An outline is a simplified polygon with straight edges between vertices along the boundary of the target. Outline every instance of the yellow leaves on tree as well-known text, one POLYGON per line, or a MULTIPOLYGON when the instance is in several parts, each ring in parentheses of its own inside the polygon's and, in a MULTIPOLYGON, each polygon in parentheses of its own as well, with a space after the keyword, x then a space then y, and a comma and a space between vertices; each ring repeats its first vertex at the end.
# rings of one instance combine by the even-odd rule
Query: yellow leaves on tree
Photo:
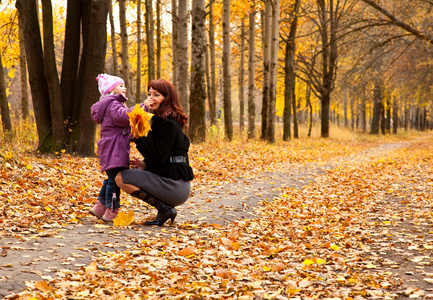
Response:
POLYGON ((133 138, 137 138, 145 136, 147 136, 149 131, 151 130, 151 126, 150 121, 153 116, 154 115, 148 112, 147 112, 142 108, 141 108, 139 104, 136 104, 136 105, 132 111, 127 113, 130 121, 131 130, 131 134, 133 138))

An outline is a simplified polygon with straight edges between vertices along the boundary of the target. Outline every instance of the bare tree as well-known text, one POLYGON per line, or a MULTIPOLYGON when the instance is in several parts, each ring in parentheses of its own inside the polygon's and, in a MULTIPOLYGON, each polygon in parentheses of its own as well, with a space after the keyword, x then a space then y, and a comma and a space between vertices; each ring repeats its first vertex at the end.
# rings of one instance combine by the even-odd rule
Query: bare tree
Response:
POLYGON ((128 44, 127 22, 126 17, 126 7, 125 0, 119 0, 119 16, 120 26, 121 48, 121 54, 122 74, 122 78, 124 81, 127 88, 127 98, 131 99, 131 89, 129 77, 130 77, 129 49, 128 44))
POLYGON ((223 93, 224 117, 225 131, 226 138, 231 141, 233 137, 233 124, 231 106, 231 82, 230 57, 231 53, 230 42, 230 0, 223 0, 223 23, 222 21, 223 34, 223 88, 224 86, 223 93))
POLYGON ((210 111, 210 121, 211 125, 216 125, 216 100, 217 91, 216 78, 215 45, 215 33, 214 16, 214 12, 213 8, 214 2, 212 1, 209 5, 209 52, 210 62, 209 60, 210 66, 210 91, 209 95, 210 111))
POLYGON ((157 0, 156 3, 156 24, 157 22, 156 29, 156 40, 157 42, 156 57, 157 64, 156 69, 156 78, 161 78, 161 0, 157 0))
MULTIPOLYGON (((20 59, 20 72, 21 92, 22 96, 21 97, 21 113, 22 117, 24 120, 28 119, 29 115, 29 108, 28 85, 27 67, 25 51, 23 36, 20 24, 19 26, 19 37, 20 59)), ((18 23, 21 23, 20 19, 18 23)))
POLYGON ((240 111, 239 118, 239 123, 240 135, 242 135, 244 130, 244 114, 245 108, 244 110, 245 102, 244 98, 245 88, 245 74, 244 68, 245 60, 245 16, 243 17, 241 21, 241 31, 240 36, 241 40, 240 47, 240 53, 239 76, 239 82, 238 84, 239 90, 238 94, 239 98, 240 111))
POLYGON ((137 69, 136 80, 136 84, 135 103, 140 103, 141 101, 141 82, 142 78, 141 74, 142 64, 142 39, 141 35, 142 31, 141 10, 142 6, 142 2, 141 0, 137 0, 137 63, 136 67, 137 69))
POLYGON ((114 19, 113 12, 112 3, 110 0, 109 9, 110 31, 111 35, 111 46, 112 50, 113 70, 113 75, 118 76, 119 67, 118 65, 117 56, 116 37, 114 19))
POLYGON ((149 82, 154 79, 155 79, 155 58, 154 35, 154 31, 153 8, 153 1, 151 0, 145 0, 146 6, 146 35, 147 41, 148 63, 148 80, 149 82))
POLYGON ((56 61, 54 50, 53 20, 52 13, 52 7, 51 0, 42 0, 43 28, 44 54, 45 74, 47 79, 50 102, 50 106, 53 135, 53 150, 58 151, 63 150, 65 138, 64 118, 59 77, 57 72, 56 61))
POLYGON ((292 17, 292 22, 290 27, 290 31, 287 38, 283 40, 286 42, 285 55, 285 87, 284 96, 285 102, 283 114, 283 140, 287 140, 291 138, 291 113, 292 101, 295 97, 295 84, 296 80, 295 71, 295 59, 296 41, 295 43, 298 20, 298 16, 300 4, 301 0, 296 0, 294 6, 292 17))
POLYGON ((177 86, 179 94, 180 102, 183 108, 187 115, 189 115, 188 96, 188 75, 189 71, 188 54, 188 6, 187 8, 188 2, 187 0, 179 0, 178 5, 178 42, 177 46, 178 60, 178 86, 177 86))
POLYGON ((270 0, 266 0, 265 5, 264 16, 262 16, 262 28, 263 36, 262 34, 263 56, 263 80, 262 97, 261 126, 261 139, 266 141, 267 137, 268 114, 269 98, 270 72, 270 53, 271 33, 271 29, 272 9, 270 0))
POLYGON ((26 52, 30 86, 33 103, 34 112, 37 125, 37 129, 39 140, 39 144, 38 149, 42 152, 48 152, 52 149, 50 141, 52 137, 50 103, 47 80, 45 76, 45 69, 43 59, 43 52, 38 18, 37 11, 36 0, 17 0, 16 4, 20 17, 26 52))
POLYGON ((267 134, 267 141, 271 143, 275 143, 275 122, 276 104, 277 82, 278 55, 279 45, 279 24, 280 4, 281 0, 272 0, 272 13, 271 36, 270 63, 269 83, 269 96, 267 134))
MULTIPOLYGON (((106 24, 109 4, 109 0, 85 0, 81 2, 69 0, 66 25, 65 44, 63 59, 61 87, 63 95, 67 94, 62 90, 68 86, 74 87, 70 91, 73 96, 63 99, 63 108, 64 116, 69 116, 61 125, 62 130, 67 125, 69 136, 67 150, 76 152, 83 155, 94 155, 94 141, 96 133, 96 125, 91 119, 89 113, 91 105, 100 98, 95 80, 96 76, 104 70, 107 40, 106 24), (79 40, 83 40, 82 51, 80 47, 79 40), (80 63, 78 68, 78 59, 80 63)), ((55 123, 51 118, 51 101, 48 86, 44 63, 44 53, 42 46, 36 0, 17 0, 16 4, 21 20, 21 28, 23 33, 29 78, 39 140, 38 149, 42 152, 48 152, 53 150, 53 127, 55 123)))
POLYGON ((7 98, 6 93, 5 83, 3 71, 3 67, 1 51, 0 52, 0 71, 1 69, 0 76, 0 106, 1 118, 3 129, 5 133, 11 133, 12 131, 12 126, 9 107, 7 98))
POLYGON ((251 139, 255 138, 255 103, 254 99, 255 81, 255 18, 256 14, 255 5, 255 0, 253 2, 249 16, 249 26, 248 63, 248 139, 251 139))
POLYGON ((172 0, 172 12, 171 10, 172 18, 172 81, 175 87, 178 89, 178 53, 177 49, 178 43, 178 27, 177 6, 177 0, 172 0))
POLYGON ((205 0, 193 0, 191 13, 192 21, 192 26, 191 57, 191 76, 190 97, 189 102, 190 106, 189 129, 189 134, 192 142, 204 142, 206 137, 205 114, 206 89, 205 72, 206 37, 205 18, 206 20, 205 0))

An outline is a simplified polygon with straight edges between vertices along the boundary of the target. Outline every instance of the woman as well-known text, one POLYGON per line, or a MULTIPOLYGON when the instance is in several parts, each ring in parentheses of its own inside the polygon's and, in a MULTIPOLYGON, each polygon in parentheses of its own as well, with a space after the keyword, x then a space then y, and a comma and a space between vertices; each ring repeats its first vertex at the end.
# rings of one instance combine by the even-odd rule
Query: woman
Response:
POLYGON ((135 141, 137 150, 145 157, 143 161, 136 158, 131 159, 132 168, 119 172, 116 177, 116 183, 124 191, 132 196, 142 200, 159 210, 157 216, 154 220, 145 222, 146 225, 155 225, 162 226, 169 218, 173 224, 177 213, 174 207, 182 204, 188 199, 190 192, 190 181, 194 178, 193 171, 189 164, 188 153, 190 142, 182 130, 186 124, 187 118, 180 105, 176 90, 170 82, 163 79, 149 81, 148 88, 148 97, 144 103, 153 114, 151 129, 148 136, 139 138, 135 141))

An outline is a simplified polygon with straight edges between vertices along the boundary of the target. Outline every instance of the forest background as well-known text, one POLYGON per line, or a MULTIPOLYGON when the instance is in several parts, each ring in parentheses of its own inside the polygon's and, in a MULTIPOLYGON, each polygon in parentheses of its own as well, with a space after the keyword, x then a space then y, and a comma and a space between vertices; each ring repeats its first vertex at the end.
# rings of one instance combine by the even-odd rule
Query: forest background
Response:
POLYGON ((373 134, 397 132, 397 128, 424 130, 431 127, 430 66, 432 31, 430 16, 432 5, 429 1, 373 1, 369 0, 291 1, 274 0, 262 1, 149 0, 91 1, 3 1, 1 5, 1 28, 0 49, 4 81, 0 79, 0 97, 3 133, 11 132, 24 120, 36 123, 39 152, 64 151, 93 156, 96 127, 88 113, 90 106, 99 99, 95 76, 103 71, 125 79, 130 106, 144 100, 147 82, 155 78, 168 78, 178 89, 182 105, 189 115, 189 136, 193 142, 202 142, 221 131, 231 141, 235 130, 249 139, 259 137, 270 142, 299 137, 299 126, 306 124, 306 135, 311 136, 313 123, 320 124, 320 137, 330 136, 330 123, 373 134))

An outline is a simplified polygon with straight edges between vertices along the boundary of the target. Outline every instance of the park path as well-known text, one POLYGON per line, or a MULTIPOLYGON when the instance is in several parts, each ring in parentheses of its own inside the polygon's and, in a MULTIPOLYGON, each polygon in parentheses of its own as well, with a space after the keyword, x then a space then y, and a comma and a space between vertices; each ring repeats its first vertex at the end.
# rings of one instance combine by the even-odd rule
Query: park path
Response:
MULTIPOLYGON (((108 252, 123 251, 136 244, 138 240, 151 236, 168 236, 175 227, 165 226, 161 228, 157 227, 148 227, 140 225, 140 217, 147 218, 155 211, 139 205, 132 208, 138 218, 137 223, 125 228, 118 228, 95 222, 95 218, 90 216, 81 220, 80 224, 48 228, 39 234, 21 232, 19 238, 8 238, 0 240, 0 296, 4 297, 21 291, 26 288, 25 281, 33 281, 47 280, 67 274, 67 270, 75 270, 87 266, 96 254, 108 252)), ((252 178, 239 178, 236 182, 213 185, 193 186, 193 194, 186 204, 178 208, 178 216, 175 224, 187 222, 197 226, 202 222, 224 225, 230 224, 237 220, 254 217, 256 208, 262 200, 271 200, 286 188, 301 189, 327 170, 338 168, 384 156, 389 152, 407 146, 403 143, 386 144, 320 165, 316 164, 294 165, 279 165, 276 172, 264 172, 252 178)))

